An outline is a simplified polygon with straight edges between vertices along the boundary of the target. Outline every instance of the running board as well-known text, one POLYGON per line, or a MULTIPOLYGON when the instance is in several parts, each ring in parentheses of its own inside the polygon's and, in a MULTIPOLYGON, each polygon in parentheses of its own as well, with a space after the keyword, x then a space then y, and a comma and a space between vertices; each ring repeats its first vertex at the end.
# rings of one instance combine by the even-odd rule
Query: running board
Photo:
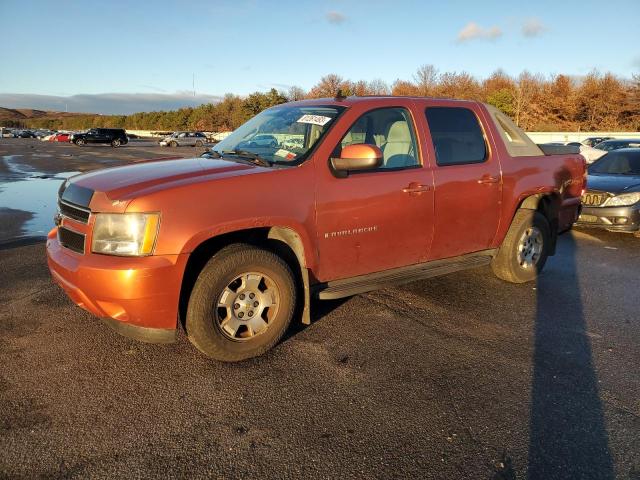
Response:
POLYGON ((455 257, 423 263, 345 279, 328 282, 319 286, 316 291, 318 298, 325 300, 342 298, 378 289, 442 275, 489 264, 493 256, 497 253, 497 249, 491 249, 455 257))

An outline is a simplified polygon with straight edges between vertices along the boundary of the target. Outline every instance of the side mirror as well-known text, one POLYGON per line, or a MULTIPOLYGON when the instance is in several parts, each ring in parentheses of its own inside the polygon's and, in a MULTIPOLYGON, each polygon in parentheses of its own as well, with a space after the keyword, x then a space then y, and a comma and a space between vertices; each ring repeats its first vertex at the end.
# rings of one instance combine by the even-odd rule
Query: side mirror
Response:
POLYGON ((380 148, 374 145, 366 144, 354 144, 343 147, 340 157, 331 159, 331 165, 339 177, 346 177, 349 171, 359 171, 375 169, 380 167, 383 162, 383 154, 380 148))

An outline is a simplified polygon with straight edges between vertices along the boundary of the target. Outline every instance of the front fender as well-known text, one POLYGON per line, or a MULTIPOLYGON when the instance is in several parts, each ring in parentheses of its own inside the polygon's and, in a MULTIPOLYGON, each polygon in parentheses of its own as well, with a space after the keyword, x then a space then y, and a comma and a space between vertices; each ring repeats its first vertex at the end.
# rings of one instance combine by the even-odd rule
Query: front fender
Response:
POLYGON ((303 268, 314 269, 317 264, 317 253, 311 238, 304 225, 289 219, 274 217, 269 217, 240 220, 217 224, 203 230, 192 236, 184 245, 180 253, 190 253, 203 243, 218 236, 260 228, 270 228, 269 238, 281 240, 288 244, 296 254, 303 268), (297 241, 301 247, 296 245, 297 241))

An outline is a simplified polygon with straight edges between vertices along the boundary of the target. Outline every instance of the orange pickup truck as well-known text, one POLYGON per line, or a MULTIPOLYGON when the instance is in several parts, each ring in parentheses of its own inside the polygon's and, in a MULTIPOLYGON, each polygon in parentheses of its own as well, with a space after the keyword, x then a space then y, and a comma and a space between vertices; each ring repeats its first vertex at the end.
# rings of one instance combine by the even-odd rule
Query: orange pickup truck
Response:
POLYGON ((490 263, 499 279, 519 283, 535 279, 549 255, 554 254, 557 235, 571 228, 578 216, 586 177, 584 158, 571 150, 544 153, 510 119, 493 107, 472 101, 395 97, 341 97, 288 103, 263 111, 199 158, 148 162, 96 171, 70 178, 60 188, 56 226, 48 235, 47 254, 52 277, 76 303, 124 334, 148 342, 174 341, 177 327, 182 324, 190 341, 205 354, 222 361, 237 361, 264 353, 279 341, 293 318, 309 323, 311 298, 332 299, 490 263))

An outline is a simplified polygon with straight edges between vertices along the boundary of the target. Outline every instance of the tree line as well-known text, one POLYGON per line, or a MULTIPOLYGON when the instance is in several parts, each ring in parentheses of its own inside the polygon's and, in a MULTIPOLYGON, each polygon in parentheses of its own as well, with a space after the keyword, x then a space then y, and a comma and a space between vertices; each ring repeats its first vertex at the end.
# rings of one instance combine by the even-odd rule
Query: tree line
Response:
POLYGON ((481 80, 465 72, 440 72, 432 65, 422 65, 410 80, 398 80, 390 85, 380 79, 352 81, 335 74, 326 75, 308 91, 296 86, 286 91, 271 90, 267 92, 256 92, 245 97, 228 94, 218 103, 170 111, 141 112, 128 115, 102 115, 80 114, 73 116, 36 118, 23 121, 25 127, 74 130, 96 127, 126 128, 132 130, 173 130, 222 131, 233 130, 263 109, 286 102, 310 98, 334 97, 340 89, 344 95, 367 95, 422 96, 477 100, 494 105, 512 118, 519 126, 528 131, 640 131, 640 74, 624 79, 609 73, 592 72, 581 78, 559 75, 544 76, 524 71, 515 78, 500 70, 481 80))

